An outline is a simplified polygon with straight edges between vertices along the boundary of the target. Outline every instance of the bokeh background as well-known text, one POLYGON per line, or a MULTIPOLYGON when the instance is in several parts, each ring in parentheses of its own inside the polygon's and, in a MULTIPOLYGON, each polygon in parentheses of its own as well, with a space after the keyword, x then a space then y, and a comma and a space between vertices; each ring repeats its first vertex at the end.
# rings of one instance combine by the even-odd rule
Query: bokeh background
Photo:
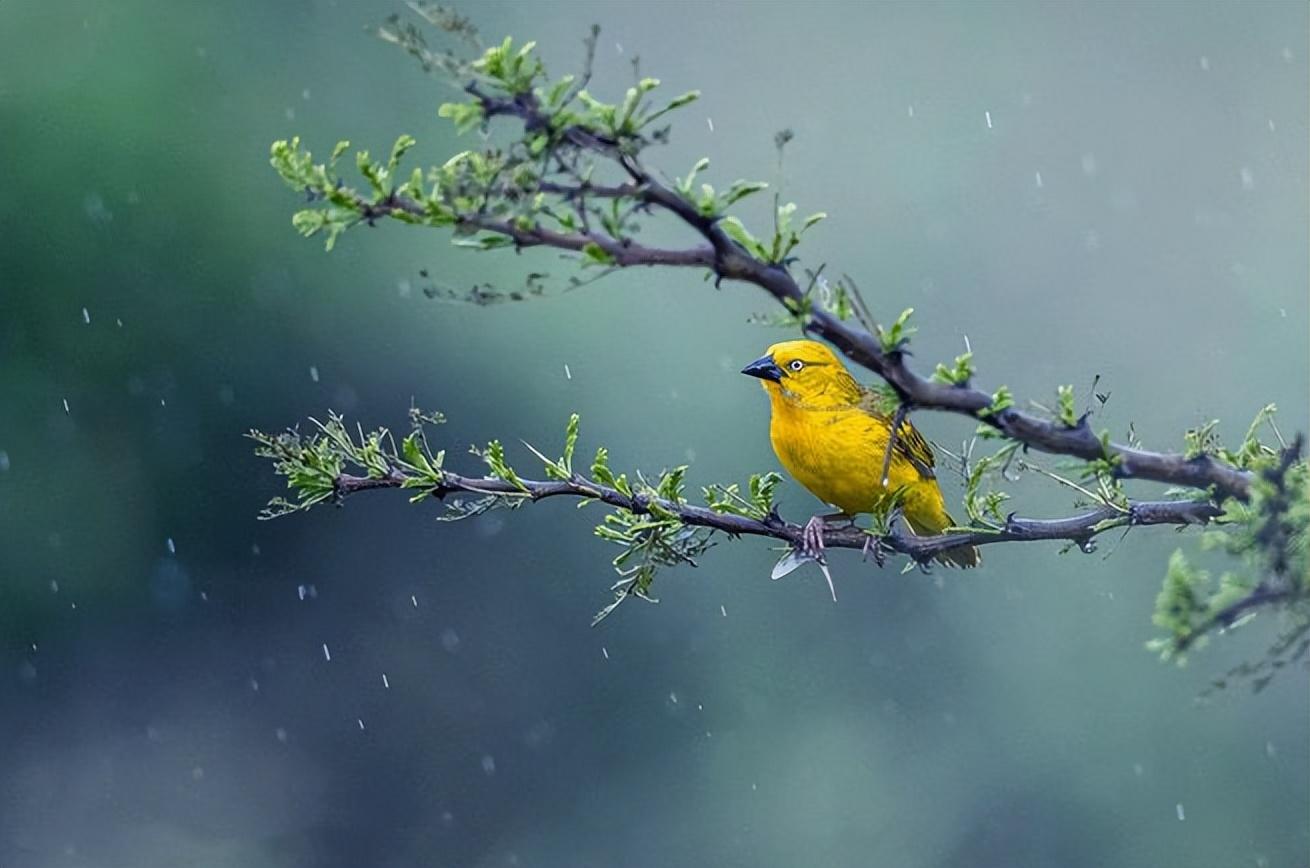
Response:
MULTIPOLYGON (((449 526, 385 493, 267 524, 255 515, 281 485, 241 435, 337 409, 366 424, 403 427, 411 399, 450 416, 440 435, 454 458, 492 436, 554 448, 570 411, 583 414, 583 451, 608 444, 618 467, 653 470, 690 461, 696 486, 773 468, 763 395, 736 371, 780 335, 746 320, 769 305, 757 291, 649 269, 534 303, 477 309, 425 299, 421 268, 455 288, 483 280, 514 286, 529 267, 569 275, 565 260, 456 252, 440 233, 395 225, 349 233, 330 256, 289 227, 298 200, 266 166, 269 141, 297 133, 321 152, 342 136, 380 152, 402 131, 420 138, 414 159, 437 163, 462 147, 435 110, 453 91, 365 32, 401 3, 18 2, 0 4, 0 228, 0 866, 664 866, 1303 865, 1310 846, 1310 708, 1304 671, 1197 700, 1210 679, 1263 651, 1280 627, 1266 615, 1175 669, 1142 649, 1173 531, 1138 531, 1090 556, 1049 545, 992 547, 978 572, 901 575, 837 556, 838 605, 814 571, 769 581, 774 552, 757 540, 717 546, 700 568, 663 574, 657 607, 631 603, 595 630, 587 620, 608 598, 610 551, 588 531, 599 514, 556 502, 449 526)), ((1159 447, 1179 447, 1183 429, 1217 416, 1231 441, 1264 402, 1279 403, 1284 430, 1307 430, 1307 8, 1303 3, 607 4, 469 3, 483 34, 538 39, 555 73, 577 68, 587 26, 602 23, 594 91, 613 97, 629 84, 631 55, 670 92, 704 90, 652 162, 674 175, 708 154, 712 183, 763 177, 808 211, 831 213, 802 248, 807 262, 854 275, 880 315, 916 307, 915 359, 928 366, 973 344, 983 383, 1046 401, 1060 382, 1112 393, 1100 422, 1159 447), (784 126, 797 133, 780 169, 771 138, 784 126)), ((1069 509, 1064 491, 1024 483, 1014 507, 1038 516, 1069 509)), ((970 434, 962 419, 925 414, 920 427, 950 448, 970 434)), ((789 484, 784 514, 800 520, 818 505, 789 484)))

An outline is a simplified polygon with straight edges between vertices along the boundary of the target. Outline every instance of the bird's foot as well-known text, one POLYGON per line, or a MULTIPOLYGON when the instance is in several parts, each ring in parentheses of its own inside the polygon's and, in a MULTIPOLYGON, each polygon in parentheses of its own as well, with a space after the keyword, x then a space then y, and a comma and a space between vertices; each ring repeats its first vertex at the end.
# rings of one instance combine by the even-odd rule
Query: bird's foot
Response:
POLYGON ((802 553, 821 563, 825 560, 824 555, 825 551, 824 536, 826 525, 825 516, 815 515, 809 519, 803 527, 801 541, 801 549, 802 553))
POLYGON ((871 554, 879 569, 885 566, 886 554, 881 536, 869 533, 865 541, 862 551, 862 559, 867 561, 871 554))
POLYGON ((799 550, 802 556, 813 560, 818 564, 826 579, 833 601, 836 601, 835 588, 831 574, 826 563, 824 537, 825 532, 832 523, 840 521, 853 522, 852 518, 844 512, 826 515, 815 515, 809 519, 803 528, 799 550))

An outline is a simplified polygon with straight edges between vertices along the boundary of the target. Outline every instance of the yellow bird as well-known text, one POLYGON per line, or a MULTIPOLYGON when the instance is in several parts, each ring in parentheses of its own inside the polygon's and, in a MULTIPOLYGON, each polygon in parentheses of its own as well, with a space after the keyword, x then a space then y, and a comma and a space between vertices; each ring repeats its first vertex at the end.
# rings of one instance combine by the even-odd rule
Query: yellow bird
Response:
MULTIPOLYGON (((946 511, 943 496, 935 477, 933 449, 907 420, 898 432, 884 485, 883 470, 893 419, 878 409, 877 395, 857 382, 827 345, 804 339, 773 344, 764 356, 748 365, 741 373, 760 379, 771 403, 770 441, 778 458, 787 471, 816 497, 840 510, 835 516, 814 516, 806 526, 806 546, 817 560, 822 554, 822 529, 828 519, 852 519, 856 514, 882 511, 898 490, 903 518, 916 535, 935 535, 956 524, 946 511)), ((936 559, 949 566, 974 567, 982 561, 978 547, 962 546, 941 552, 936 559)))

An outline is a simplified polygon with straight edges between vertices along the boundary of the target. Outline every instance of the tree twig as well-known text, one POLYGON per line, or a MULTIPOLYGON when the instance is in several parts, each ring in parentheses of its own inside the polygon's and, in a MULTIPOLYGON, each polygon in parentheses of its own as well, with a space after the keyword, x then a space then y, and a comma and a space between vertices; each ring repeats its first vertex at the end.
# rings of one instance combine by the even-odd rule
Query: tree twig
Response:
MULTIPOLYGON (((1137 478, 1214 491, 1220 497, 1250 498, 1251 474, 1205 453, 1192 457, 1179 453, 1154 452, 1125 444, 1101 441, 1084 418, 1072 426, 1010 407, 991 412, 993 396, 972 386, 938 383, 911 370, 902 352, 885 350, 874 335, 822 308, 809 307, 804 329, 829 341, 850 359, 878 375, 897 392, 902 402, 920 409, 934 409, 968 416, 1031 448, 1090 461, 1106 459, 1114 462, 1114 473, 1121 478, 1137 478)), ((575 126, 562 131, 559 138, 573 147, 610 159, 628 175, 632 184, 603 189, 608 196, 630 195, 649 206, 671 214, 703 237, 709 245, 677 250, 647 247, 594 232, 566 234, 535 226, 524 228, 513 223, 471 214, 461 218, 465 226, 506 235, 520 247, 545 246, 577 251, 594 242, 621 267, 665 265, 711 269, 717 279, 752 283, 792 310, 806 309, 806 295, 784 264, 758 260, 727 234, 716 218, 705 216, 690 202, 647 172, 636 158, 590 130, 575 126)), ((510 116, 518 119, 530 130, 548 128, 549 118, 531 92, 508 98, 487 96, 472 85, 467 90, 479 100, 487 117, 510 116)), ((360 200, 362 213, 402 210, 419 217, 425 213, 422 205, 412 199, 395 195, 380 205, 360 200)))
MULTIPOLYGON (((1207 501, 1143 501, 1132 504, 1126 515, 1118 508, 1104 507, 1061 519, 1036 519, 1011 516, 1000 531, 983 530, 917 537, 897 530, 880 538, 883 549, 904 554, 923 564, 929 562, 937 553, 962 545, 985 545, 1004 542, 1069 541, 1084 547, 1096 536, 1116 527, 1147 525, 1204 525, 1221 515, 1221 510, 1207 501)), ((579 476, 566 480, 537 481, 520 478, 521 487, 500 479, 468 477, 443 470, 441 486, 431 489, 431 496, 441 499, 462 494, 522 496, 526 502, 558 497, 588 498, 640 514, 650 514, 653 508, 676 515, 684 525, 707 528, 735 536, 771 537, 799 547, 805 528, 772 515, 762 520, 640 494, 630 495, 579 476)), ((336 492, 341 499, 364 491, 403 487, 408 476, 396 470, 381 478, 341 474, 336 481, 336 492)), ((859 527, 825 528, 825 547, 864 550, 871 535, 859 527)))

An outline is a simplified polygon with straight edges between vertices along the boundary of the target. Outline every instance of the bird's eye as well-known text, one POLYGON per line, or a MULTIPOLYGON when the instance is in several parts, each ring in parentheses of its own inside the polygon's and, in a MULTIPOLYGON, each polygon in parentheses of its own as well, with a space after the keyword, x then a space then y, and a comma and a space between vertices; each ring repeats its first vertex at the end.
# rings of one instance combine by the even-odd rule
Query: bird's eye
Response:
POLYGON ((805 365, 802 360, 797 359, 790 362, 788 366, 793 372, 797 372, 803 369, 805 365))

